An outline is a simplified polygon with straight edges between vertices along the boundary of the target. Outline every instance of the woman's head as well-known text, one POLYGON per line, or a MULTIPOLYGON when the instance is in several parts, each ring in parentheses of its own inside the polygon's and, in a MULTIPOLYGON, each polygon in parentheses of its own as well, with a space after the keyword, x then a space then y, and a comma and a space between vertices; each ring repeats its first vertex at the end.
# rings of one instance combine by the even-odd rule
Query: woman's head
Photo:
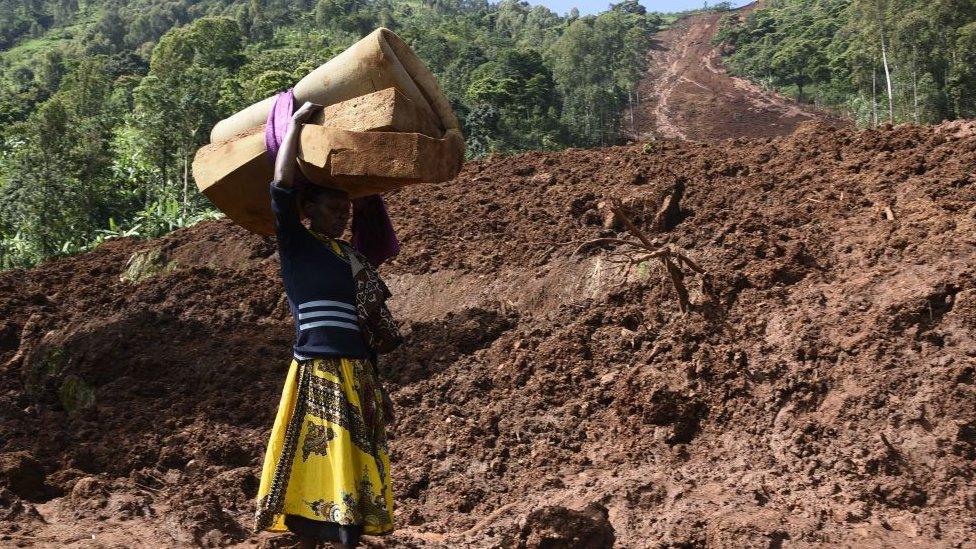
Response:
POLYGON ((305 186, 300 195, 300 207, 304 216, 309 219, 312 230, 333 238, 339 238, 344 232, 350 217, 351 202, 346 192, 341 190, 329 188, 313 184, 305 186))

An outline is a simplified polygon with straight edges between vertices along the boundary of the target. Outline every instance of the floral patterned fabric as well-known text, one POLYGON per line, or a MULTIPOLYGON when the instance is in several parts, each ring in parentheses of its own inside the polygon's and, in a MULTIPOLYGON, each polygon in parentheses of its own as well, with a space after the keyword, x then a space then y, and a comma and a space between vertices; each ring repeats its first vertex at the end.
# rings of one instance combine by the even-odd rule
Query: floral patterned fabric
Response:
POLYGON ((373 351, 379 354, 389 353, 401 345, 403 340, 398 328, 386 304, 386 300, 391 297, 391 293, 376 271, 365 257, 353 248, 343 243, 339 243, 349 261, 354 280, 359 323, 368 347, 373 351))
POLYGON ((393 531, 393 502, 389 471, 389 459, 385 436, 386 418, 384 414, 382 389, 371 361, 340 358, 292 361, 265 457, 258 494, 255 530, 286 531, 285 515, 296 515, 312 520, 333 522, 341 526, 362 525, 366 535, 381 535, 393 531))

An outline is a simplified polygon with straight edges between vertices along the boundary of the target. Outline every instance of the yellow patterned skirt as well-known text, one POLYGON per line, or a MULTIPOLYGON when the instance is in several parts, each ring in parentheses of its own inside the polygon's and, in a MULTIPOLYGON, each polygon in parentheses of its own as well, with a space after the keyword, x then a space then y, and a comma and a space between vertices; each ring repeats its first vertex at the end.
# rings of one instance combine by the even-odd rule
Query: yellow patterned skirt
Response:
POLYGON ((293 361, 289 370, 265 458, 257 498, 256 531, 286 532, 285 515, 297 515, 311 520, 333 522, 341 526, 360 525, 366 535, 382 535, 393 531, 393 503, 388 452, 385 439, 382 389, 372 363, 368 360, 336 358, 293 361))

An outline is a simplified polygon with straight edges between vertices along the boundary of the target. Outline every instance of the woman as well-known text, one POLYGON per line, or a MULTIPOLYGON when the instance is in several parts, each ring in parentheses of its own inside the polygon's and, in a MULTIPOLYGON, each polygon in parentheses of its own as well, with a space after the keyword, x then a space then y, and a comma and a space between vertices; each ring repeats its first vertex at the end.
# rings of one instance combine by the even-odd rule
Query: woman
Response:
POLYGON ((296 327, 294 353, 267 450, 259 487, 256 520, 257 530, 291 531, 299 536, 302 548, 311 549, 329 541, 336 547, 356 547, 362 534, 383 535, 392 531, 393 504, 384 427, 392 418, 388 399, 377 377, 374 360, 358 323, 354 278, 349 264, 353 250, 336 240, 344 233, 350 214, 350 200, 344 192, 308 184, 299 192, 295 187, 299 127, 320 107, 306 102, 293 116, 277 153, 271 193, 283 282, 296 327), (310 221, 308 230, 301 222, 302 213, 310 221))

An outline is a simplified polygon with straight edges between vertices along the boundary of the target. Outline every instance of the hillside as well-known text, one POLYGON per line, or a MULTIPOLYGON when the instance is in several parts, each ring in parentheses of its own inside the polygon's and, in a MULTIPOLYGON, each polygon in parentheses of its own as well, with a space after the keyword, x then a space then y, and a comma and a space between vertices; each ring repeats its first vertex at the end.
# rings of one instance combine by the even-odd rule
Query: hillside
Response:
POLYGON ((719 33, 727 65, 734 74, 762 83, 802 102, 836 110, 862 127, 874 127, 881 123, 938 123, 944 120, 976 117, 976 3, 968 1, 946 3, 915 0, 896 2, 878 2, 871 0, 777 0, 764 2, 745 13, 733 12, 721 20, 719 33))
MULTIPOLYGON (((976 231, 976 130, 970 122, 932 128, 902 127, 862 132, 805 124, 792 136, 704 143, 660 139, 655 145, 523 154, 469 163, 454 182, 399 191, 389 202, 404 245, 403 255, 383 271, 395 294, 394 308, 409 335, 406 347, 385 360, 385 373, 402 420, 392 430, 398 532, 377 547, 541 547, 562 538, 573 547, 604 547, 612 534, 618 547, 754 547, 758 546, 961 547, 973 545, 976 372, 976 231), (654 236, 669 238, 709 272, 703 292, 689 272, 692 312, 679 314, 673 291, 657 264, 638 265, 627 273, 611 259, 620 248, 580 245, 597 237, 625 236, 607 213, 607 197, 622 197, 647 231, 662 199, 677 183, 685 188, 677 208, 654 236)), ((248 534, 258 469, 286 367, 292 328, 277 278, 273 242, 244 233, 226 221, 211 221, 150 241, 115 239, 88 253, 0 274, 0 480, 1 543, 27 547, 285 546, 283 540, 248 534)))
POLYGON ((672 25, 654 35, 647 61, 647 69, 638 86, 638 103, 624 114, 622 130, 631 139, 638 140, 659 137, 700 140, 715 140, 740 137, 769 137, 789 134, 803 121, 830 119, 834 124, 848 123, 817 109, 796 102, 746 79, 730 75, 724 67, 722 55, 723 45, 715 43, 715 37, 728 17, 746 18, 758 7, 757 2, 730 12, 701 13, 681 18, 672 25))

